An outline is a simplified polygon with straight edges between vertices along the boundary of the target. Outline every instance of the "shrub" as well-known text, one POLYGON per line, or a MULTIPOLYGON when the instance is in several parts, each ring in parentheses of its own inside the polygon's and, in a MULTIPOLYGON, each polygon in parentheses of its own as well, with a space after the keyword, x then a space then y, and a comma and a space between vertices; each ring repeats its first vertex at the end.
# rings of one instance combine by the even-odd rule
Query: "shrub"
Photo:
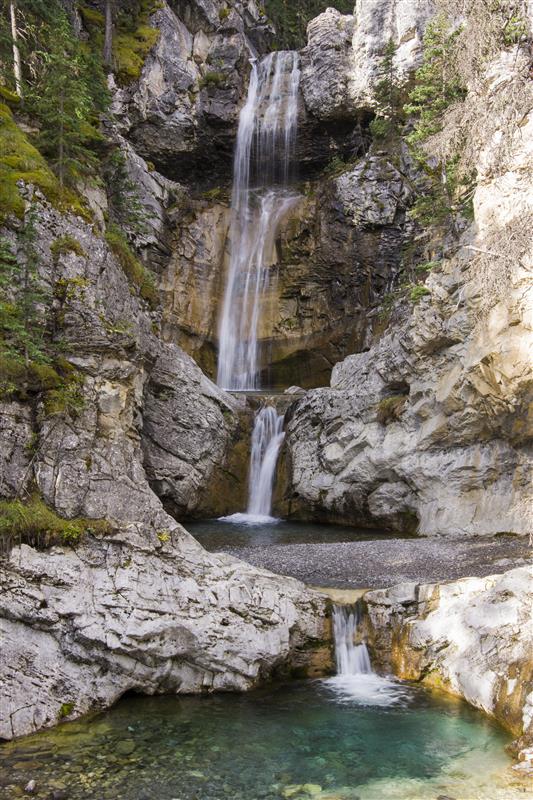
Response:
POLYGON ((430 290, 422 284, 417 284, 411 288, 410 293, 410 298, 413 303, 417 304, 423 297, 431 294, 430 290))
POLYGON ((404 409, 408 397, 404 395, 395 395, 384 398, 380 402, 377 408, 376 419, 380 424, 387 425, 390 423, 399 419, 404 409))
POLYGON ((79 256, 85 256, 86 254, 78 240, 74 237, 70 235, 64 235, 55 239, 50 248, 54 261, 57 262, 60 256, 71 252, 79 256))
POLYGON ((225 85, 226 77, 223 73, 219 72, 208 71, 201 79, 199 82, 200 89, 207 88, 212 86, 216 88, 221 88, 225 85))
POLYGON ((105 235, 106 240, 110 248, 118 260, 123 270, 131 284, 139 290, 139 295, 148 303, 151 308, 155 308, 158 303, 158 295, 154 277, 146 268, 133 252, 124 236, 116 226, 111 225, 105 235))
POLYGON ((86 533, 94 533, 104 535, 111 533, 112 527, 106 520, 91 520, 82 518, 70 519, 62 518, 54 511, 48 507, 38 495, 33 495, 27 501, 18 500, 0 500, 0 543, 3 550, 8 551, 17 544, 24 543, 39 549, 45 549, 55 545, 76 545, 86 533))

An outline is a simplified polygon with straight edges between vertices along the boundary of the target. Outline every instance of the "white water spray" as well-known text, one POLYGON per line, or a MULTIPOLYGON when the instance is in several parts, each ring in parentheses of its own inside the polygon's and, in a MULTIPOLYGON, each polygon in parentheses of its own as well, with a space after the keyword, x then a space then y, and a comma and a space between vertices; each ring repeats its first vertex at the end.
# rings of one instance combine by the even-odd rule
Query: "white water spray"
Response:
POLYGON ((298 110, 299 62, 297 53, 280 51, 267 55, 259 64, 253 63, 246 103, 240 114, 234 165, 232 200, 232 220, 230 234, 230 259, 219 327, 219 354, 217 383, 224 388, 231 390, 252 390, 258 388, 260 366, 259 339, 262 305, 268 291, 270 267, 275 263, 275 241, 279 225, 299 197, 286 190, 296 134, 298 110))
POLYGON ((352 606, 335 605, 333 611, 333 627, 337 675, 325 682, 327 686, 333 689, 341 702, 351 702, 359 705, 380 706, 394 705, 406 698, 406 689, 396 681, 378 675, 373 671, 367 646, 360 636, 358 629, 360 622, 360 609, 358 605, 352 606))

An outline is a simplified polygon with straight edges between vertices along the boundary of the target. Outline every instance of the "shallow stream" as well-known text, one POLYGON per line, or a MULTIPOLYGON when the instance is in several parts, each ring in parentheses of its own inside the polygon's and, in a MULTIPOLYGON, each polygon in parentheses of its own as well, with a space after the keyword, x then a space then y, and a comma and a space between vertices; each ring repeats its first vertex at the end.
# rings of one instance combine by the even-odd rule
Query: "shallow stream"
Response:
POLYGON ((356 692, 347 680, 302 682, 244 694, 197 697, 124 697, 111 711, 1 746, 0 751, 0 796, 10 799, 21 796, 21 790, 31 778, 37 780, 37 797, 79 800, 275 800, 282 798, 326 800, 436 800, 440 795, 459 800, 503 800, 525 797, 521 791, 504 783, 502 776, 511 764, 503 749, 510 738, 482 715, 462 704, 405 684, 392 683, 373 675, 364 677, 356 692))

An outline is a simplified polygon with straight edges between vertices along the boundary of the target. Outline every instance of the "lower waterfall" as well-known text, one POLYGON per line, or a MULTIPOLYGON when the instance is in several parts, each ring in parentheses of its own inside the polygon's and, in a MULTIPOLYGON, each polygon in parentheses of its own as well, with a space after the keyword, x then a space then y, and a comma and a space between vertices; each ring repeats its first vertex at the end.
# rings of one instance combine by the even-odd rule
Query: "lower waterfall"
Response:
POLYGON ((240 523, 255 524, 263 522, 276 522, 277 518, 271 517, 275 474, 279 453, 285 435, 283 429, 284 415, 279 415, 274 407, 267 405, 259 410, 255 418, 252 438, 249 475, 248 502, 246 513, 239 513, 221 518, 223 521, 240 523))
POLYGON ((408 695, 404 686, 395 680, 381 676, 373 671, 367 646, 360 634, 361 612, 361 605, 334 605, 332 617, 336 668, 337 674, 324 683, 335 692, 341 702, 350 702, 365 706, 385 706, 394 705, 406 699, 408 695))

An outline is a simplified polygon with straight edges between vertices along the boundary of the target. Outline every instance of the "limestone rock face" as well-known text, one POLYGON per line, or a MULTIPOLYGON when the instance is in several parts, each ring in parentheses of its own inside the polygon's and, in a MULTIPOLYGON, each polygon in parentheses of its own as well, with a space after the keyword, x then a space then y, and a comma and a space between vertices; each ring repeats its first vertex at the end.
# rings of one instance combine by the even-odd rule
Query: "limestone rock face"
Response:
POLYGON ((331 7, 308 24, 308 44, 302 52, 302 87, 306 108, 316 118, 324 120, 360 117, 374 107, 373 87, 380 78, 380 66, 386 46, 392 40, 397 46, 395 60, 398 73, 405 78, 418 65, 421 55, 422 39, 426 24, 434 12, 434 0, 357 0, 353 15, 343 15, 331 7))
POLYGON ((393 41, 397 47, 395 62, 399 74, 405 78, 418 65, 422 50, 422 39, 426 24, 434 13, 434 0, 356 0, 355 13, 355 23, 352 45, 353 58, 350 76, 349 93, 353 103, 357 107, 372 105, 372 88, 380 77, 379 70, 384 51, 389 41, 393 41))
POLYGON ((333 8, 328 8, 325 12, 311 21, 308 26, 308 43, 302 52, 302 69, 301 84, 306 107, 315 117, 325 120, 344 116, 352 109, 351 100, 348 91, 352 58, 352 41, 354 26, 354 17, 342 14, 333 8))
POLYGON ((249 441, 249 419, 245 401, 235 399, 208 380, 192 359, 173 344, 164 348, 151 370, 144 394, 142 439, 145 469, 151 485, 170 511, 179 518, 189 517, 195 513, 209 517, 229 513, 246 506, 246 496, 249 441), (240 458, 234 459, 232 468, 228 470, 232 457, 231 448, 237 448, 243 438, 240 458))
MULTIPOLYGON (((507 55, 493 64, 487 77, 486 108, 494 108, 490 130, 479 127, 479 177, 473 201, 477 228, 464 234, 456 255, 438 263, 426 281, 426 293, 415 303, 406 302, 397 309, 386 332, 365 351, 348 357, 333 369, 331 387, 310 393, 294 407, 286 438, 293 478, 287 492, 289 508, 305 515, 407 530, 419 529, 422 534, 486 534, 510 531, 530 534, 533 515, 533 495, 531 475, 531 418, 533 343, 531 328, 533 258, 525 240, 512 258, 506 255, 519 230, 528 230, 524 220, 532 219, 530 179, 532 159, 529 137, 522 135, 533 123, 530 113, 510 137, 507 156, 502 162, 494 153, 494 143, 510 131, 501 96, 524 69, 518 58, 513 68, 507 55)), ((359 198, 353 208, 374 209, 359 198)), ((387 215, 387 202, 378 207, 387 215)))
POLYGON ((166 3, 150 17, 150 24, 160 31, 158 42, 148 56, 139 82, 116 93, 114 110, 119 119, 123 132, 142 156, 152 161, 168 177, 183 181, 193 176, 196 183, 202 179, 213 183, 217 174, 222 179, 227 179, 231 173, 231 156, 239 108, 246 90, 250 58, 257 54, 257 47, 264 49, 271 33, 267 21, 253 1, 238 4, 227 12, 225 3, 196 0, 188 3, 166 3))
POLYGON ((531 660, 533 645, 533 627, 531 617, 533 602, 533 569, 529 566, 482 578, 470 578, 439 585, 423 585, 407 584, 366 593, 364 599, 367 611, 368 633, 375 661, 384 669, 391 670, 401 678, 424 681, 427 685, 442 688, 465 699, 472 705, 495 717, 518 737, 517 751, 533 744, 533 666, 531 660))
POLYGON ((225 556, 210 556, 179 526, 168 517, 168 527, 152 533, 151 538, 134 525, 106 540, 89 539, 75 550, 56 548, 49 552, 38 552, 25 545, 12 551, 10 561, 1 567, 0 631, 2 635, 0 737, 8 739, 56 724, 69 708, 71 717, 109 706, 129 689, 145 693, 195 693, 214 690, 235 691, 249 689, 274 671, 303 666, 307 657, 303 647, 323 637, 323 597, 307 591, 297 581, 276 577, 225 556))

